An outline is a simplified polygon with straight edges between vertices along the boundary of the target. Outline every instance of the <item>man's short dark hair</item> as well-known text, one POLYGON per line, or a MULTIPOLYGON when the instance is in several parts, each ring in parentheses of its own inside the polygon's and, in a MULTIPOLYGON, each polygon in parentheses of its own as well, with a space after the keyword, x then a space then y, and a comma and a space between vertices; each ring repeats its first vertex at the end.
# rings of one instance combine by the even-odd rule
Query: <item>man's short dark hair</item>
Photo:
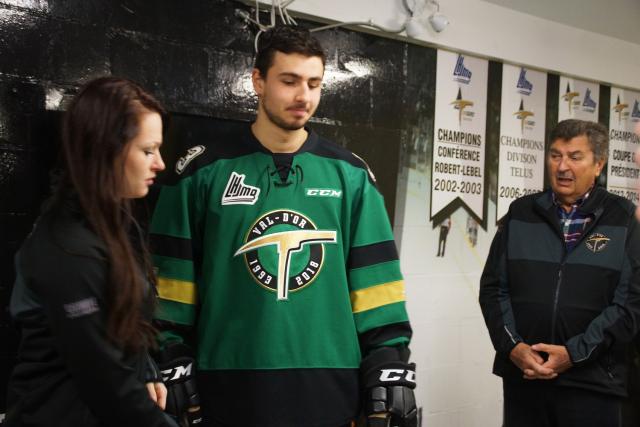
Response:
POLYGON ((288 54, 296 53, 308 57, 318 57, 322 60, 323 68, 326 61, 325 53, 318 40, 314 38, 308 30, 297 27, 289 26, 278 26, 270 29, 259 35, 257 51, 254 64, 254 67, 259 70, 261 76, 265 78, 269 69, 272 65, 274 56, 276 51, 288 54))
POLYGON ((558 123, 551 133, 549 141, 549 145, 559 139, 567 141, 575 137, 584 135, 588 139, 596 161, 601 160, 607 161, 608 155, 608 148, 609 140, 607 128, 601 124, 596 122, 574 119, 567 119, 558 123))

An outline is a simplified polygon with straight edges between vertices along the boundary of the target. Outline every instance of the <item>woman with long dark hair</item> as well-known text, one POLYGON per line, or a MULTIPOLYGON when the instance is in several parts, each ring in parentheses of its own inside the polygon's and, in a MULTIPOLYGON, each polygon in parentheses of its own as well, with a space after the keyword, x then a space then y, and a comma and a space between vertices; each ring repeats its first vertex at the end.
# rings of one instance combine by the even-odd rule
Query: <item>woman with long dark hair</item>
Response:
POLYGON ((148 354, 148 349, 154 345, 155 331, 151 324, 155 298, 152 284, 153 272, 142 234, 131 213, 130 200, 146 195, 156 175, 164 166, 159 150, 162 140, 162 127, 165 111, 153 97, 130 80, 104 76, 85 85, 71 103, 65 115, 62 139, 63 172, 54 193, 16 257, 16 281, 10 303, 11 313, 21 330, 21 342, 16 366, 10 380, 6 425, 53 426, 176 426, 162 410, 166 393, 158 372, 148 354))

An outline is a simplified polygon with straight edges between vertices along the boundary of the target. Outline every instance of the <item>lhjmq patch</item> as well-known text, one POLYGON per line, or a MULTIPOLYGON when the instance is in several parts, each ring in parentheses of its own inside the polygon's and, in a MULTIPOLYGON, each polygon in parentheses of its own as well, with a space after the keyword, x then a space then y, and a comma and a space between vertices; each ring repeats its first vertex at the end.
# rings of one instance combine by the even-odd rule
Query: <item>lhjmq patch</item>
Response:
POLYGON ((272 291, 276 291, 278 300, 287 300, 289 292, 297 291, 311 284, 320 272, 323 264, 324 254, 324 244, 337 243, 337 234, 335 230, 318 230, 314 223, 306 216, 296 211, 283 209, 270 212, 263 215, 250 227, 244 243, 233 256, 244 254, 249 272, 256 281, 263 287, 272 291))
POLYGON ((599 252, 605 249, 610 240, 611 239, 600 233, 593 233, 585 240, 585 244, 588 249, 595 253, 599 252))

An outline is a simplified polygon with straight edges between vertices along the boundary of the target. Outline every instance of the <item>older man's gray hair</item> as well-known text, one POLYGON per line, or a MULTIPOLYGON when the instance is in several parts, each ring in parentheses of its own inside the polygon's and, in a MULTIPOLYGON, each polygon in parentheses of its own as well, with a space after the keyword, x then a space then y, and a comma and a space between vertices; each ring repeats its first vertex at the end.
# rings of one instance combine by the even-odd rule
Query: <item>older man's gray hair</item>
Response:
POLYGON ((608 148, 609 140, 608 131, 606 127, 599 123, 589 121, 574 119, 567 119, 558 123, 551 133, 549 141, 549 145, 559 139, 567 141, 575 137, 584 135, 588 139, 596 161, 601 160, 606 161, 608 157, 608 148))

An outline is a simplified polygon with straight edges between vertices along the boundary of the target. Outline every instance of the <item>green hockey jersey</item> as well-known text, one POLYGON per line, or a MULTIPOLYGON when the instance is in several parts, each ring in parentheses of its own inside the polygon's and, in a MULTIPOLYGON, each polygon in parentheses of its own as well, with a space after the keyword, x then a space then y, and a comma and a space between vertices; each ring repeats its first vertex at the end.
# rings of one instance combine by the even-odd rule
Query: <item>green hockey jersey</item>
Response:
POLYGON ((265 149, 254 136, 246 124, 211 143, 192 147, 178 160, 169 183, 162 188, 151 223, 153 258, 158 271, 159 319, 178 325, 194 326, 196 332, 198 380, 204 415, 222 425, 289 426, 338 426, 356 417, 360 403, 358 369, 363 356, 378 346, 407 345, 411 335, 405 305, 404 285, 390 224, 372 173, 359 157, 309 131, 309 136, 298 152, 291 154, 274 154, 265 149))

